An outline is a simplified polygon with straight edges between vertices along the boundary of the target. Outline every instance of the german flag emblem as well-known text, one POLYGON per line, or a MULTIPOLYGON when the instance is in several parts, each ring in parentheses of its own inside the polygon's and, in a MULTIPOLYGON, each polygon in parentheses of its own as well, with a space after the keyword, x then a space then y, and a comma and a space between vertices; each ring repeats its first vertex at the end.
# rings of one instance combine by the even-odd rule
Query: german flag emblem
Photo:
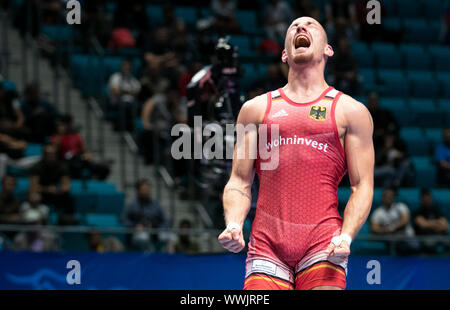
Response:
POLYGON ((318 121, 322 121, 326 120, 326 112, 327 108, 323 106, 312 106, 309 113, 309 117, 313 119, 318 121))

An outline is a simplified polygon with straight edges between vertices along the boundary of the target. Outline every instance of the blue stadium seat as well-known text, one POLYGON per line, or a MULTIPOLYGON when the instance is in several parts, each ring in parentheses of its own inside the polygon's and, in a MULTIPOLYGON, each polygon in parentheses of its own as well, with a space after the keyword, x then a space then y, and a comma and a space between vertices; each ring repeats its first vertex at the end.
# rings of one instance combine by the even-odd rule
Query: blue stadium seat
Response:
POLYGON ((64 42, 68 42, 70 38, 71 35, 75 37, 74 27, 57 25, 43 25, 41 29, 43 34, 47 36, 50 40, 55 41, 64 42))
POLYGON ((428 19, 434 19, 438 18, 442 15, 443 3, 441 0, 424 0, 422 1, 424 16, 428 19))
POLYGON ((402 98, 392 97, 381 97, 379 100, 379 104, 380 108, 383 108, 392 111, 403 111, 407 110, 406 100, 402 98))
POLYGON ((119 219, 118 219, 117 215, 113 214, 86 214, 85 219, 86 225, 101 228, 107 228, 120 227, 119 219))
POLYGON ((406 104, 406 100, 400 97, 381 97, 379 103, 380 108, 388 110, 392 112, 397 122, 402 126, 410 126, 414 125, 413 122, 413 114, 404 112, 409 110, 406 104))
POLYGON ((147 5, 146 10, 146 15, 148 16, 149 20, 152 25, 158 25, 162 23, 163 21, 163 7, 159 5, 155 5, 151 4, 152 5, 147 5))
POLYGON ((4 80, 0 81, 0 83, 1 85, 5 91, 15 91, 16 89, 16 83, 12 81, 8 80, 4 80))
POLYGON ((374 59, 372 51, 371 51, 366 43, 362 42, 355 41, 351 43, 352 52, 355 57, 357 61, 359 69, 360 68, 372 68, 374 65, 374 59))
POLYGON ((381 43, 377 42, 372 44, 372 49, 375 55, 376 61, 377 61, 377 65, 379 69, 401 69, 403 65, 402 56, 399 50, 394 44, 388 43, 381 43))
POLYGON ((397 11, 397 16, 404 18, 418 18, 422 16, 422 8, 421 1, 395 0, 384 1, 386 2, 390 2, 392 1, 396 3, 397 11))
POLYGON ((358 73, 360 77, 361 83, 362 86, 365 91, 375 90, 376 88, 376 75, 375 70, 371 69, 360 69, 359 68, 358 73))
POLYGON ((251 41, 250 42, 250 37, 245 35, 233 35, 235 36, 231 36, 230 41, 231 44, 237 46, 238 48, 238 52, 239 56, 244 57, 249 57, 254 56, 256 52, 252 50, 251 41))
POLYGON ((421 187, 433 188, 436 184, 436 169, 435 165, 431 162, 430 157, 426 156, 415 156, 411 158, 411 159, 416 171, 416 186, 421 187))
POLYGON ((409 93, 409 84, 406 79, 405 75, 402 70, 390 70, 387 69, 383 70, 379 70, 378 75, 379 79, 381 83, 380 88, 382 96, 395 97, 407 97, 409 93))
POLYGON ((443 140, 442 133, 442 129, 440 128, 428 128, 426 129, 425 130, 425 135, 430 142, 432 146, 432 150, 434 150, 437 145, 441 144, 443 140))
POLYGON ((406 143, 409 154, 413 156, 425 156, 430 154, 430 149, 429 144, 424 135, 422 129, 415 127, 402 127, 399 133, 400 137, 406 143))
POLYGON ((430 45, 428 49, 432 56, 434 63, 434 69, 437 71, 450 71, 450 47, 448 46, 434 45, 430 45))
POLYGON ((186 24, 195 24, 198 18, 197 13, 197 8, 193 7, 177 6, 176 6, 174 10, 175 10, 175 16, 181 19, 183 19, 186 24))
POLYGON ((424 127, 441 127, 443 124, 443 115, 434 100, 428 99, 411 99, 409 102, 410 111, 413 116, 413 122, 415 126, 424 127))
POLYGON ((241 86, 245 91, 249 89, 252 85, 254 83, 259 79, 258 72, 256 66, 253 64, 249 64, 245 63, 242 65, 243 71, 244 69, 244 74, 240 81, 241 86))
POLYGON ((432 64, 431 55, 426 51, 422 45, 412 44, 403 44, 399 46, 405 60, 406 69, 411 70, 429 70, 432 68, 432 64))
POLYGON ((242 32, 245 34, 259 34, 264 33, 263 27, 258 27, 258 25, 257 16, 255 11, 239 10, 236 13, 236 18, 238 22, 241 27, 242 32))
POLYGON ((27 147, 24 152, 24 156, 26 157, 33 156, 41 156, 42 154, 43 146, 40 144, 35 144, 29 143, 27 146, 27 147))
POLYGON ((448 189, 432 189, 432 193, 434 200, 438 205, 446 218, 450 220, 450 190, 448 189))
POLYGON ((408 80, 409 80, 411 84, 410 87, 411 95, 415 97, 426 98, 436 98, 439 96, 440 88, 439 84, 435 77, 431 71, 407 71, 408 80))
POLYGON ((404 35, 404 41, 407 42, 416 43, 419 37, 420 42, 424 44, 427 43, 431 44, 436 43, 438 39, 439 31, 435 33, 430 29, 435 27, 434 23, 433 25, 429 24, 426 20, 422 19, 412 18, 414 19, 408 18, 403 19, 404 35))
POLYGON ((419 207, 420 203, 420 196, 419 198, 420 193, 420 189, 418 188, 400 188, 398 191, 397 200, 396 198, 397 201, 405 203, 408 207, 411 213, 413 212, 419 207))
POLYGON ((385 28, 391 30, 397 31, 401 31, 402 26, 401 19, 397 17, 391 17, 387 18, 383 18, 382 23, 385 28))

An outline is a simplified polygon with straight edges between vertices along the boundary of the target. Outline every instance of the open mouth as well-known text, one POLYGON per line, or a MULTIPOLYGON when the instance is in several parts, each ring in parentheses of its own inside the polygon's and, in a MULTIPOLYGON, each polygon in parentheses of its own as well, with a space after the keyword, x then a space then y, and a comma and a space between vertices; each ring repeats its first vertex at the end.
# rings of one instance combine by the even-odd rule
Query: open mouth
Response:
POLYGON ((294 42, 296 50, 298 48, 304 47, 302 48, 307 48, 309 47, 311 43, 308 37, 302 34, 301 34, 296 37, 294 42))

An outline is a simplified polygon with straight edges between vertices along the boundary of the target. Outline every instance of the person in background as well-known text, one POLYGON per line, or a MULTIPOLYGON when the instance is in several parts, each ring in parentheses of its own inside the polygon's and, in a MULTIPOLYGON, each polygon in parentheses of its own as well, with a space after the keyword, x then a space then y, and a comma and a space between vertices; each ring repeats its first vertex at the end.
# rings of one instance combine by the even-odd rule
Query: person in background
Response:
POLYGON ((21 107, 25 120, 25 124, 26 130, 30 133, 28 138, 26 139, 28 142, 39 143, 44 143, 46 138, 54 133, 56 128, 56 121, 59 115, 56 109, 49 103, 41 98, 39 84, 37 83, 31 83, 26 86, 24 95, 24 99, 21 105, 21 107))
POLYGON ((224 33, 236 33, 240 31, 240 26, 236 19, 235 15, 236 7, 236 0, 211 0, 211 8, 212 14, 214 18, 214 22, 213 29, 219 33, 223 34, 224 33))
POLYGON ((443 143, 438 146, 435 150, 435 159, 437 164, 438 172, 438 184, 445 187, 450 187, 450 128, 443 129, 443 143))
POLYGON ((139 110, 137 97, 140 91, 141 87, 139 80, 132 75, 132 63, 128 60, 124 60, 121 64, 121 70, 111 75, 108 84, 110 94, 108 111, 118 113, 118 117, 116 120, 116 128, 120 128, 122 130, 132 131, 134 127, 134 119, 139 110))
POLYGON ((88 232, 87 237, 89 248, 92 251, 100 253, 107 252, 124 252, 124 245, 115 237, 111 236, 103 238, 102 234, 97 231, 93 231, 89 233, 88 232))
MULTIPOLYGON (((394 188, 387 188, 383 190, 382 199, 382 205, 375 209, 370 218, 370 225, 372 233, 378 235, 393 235, 409 237, 414 236, 414 231, 410 223, 410 211, 408 207, 405 203, 394 201, 396 200, 397 190, 394 188)), ((396 242, 396 249, 402 254, 407 254, 417 250, 418 246, 416 243, 407 241, 396 242)))
POLYGON ((31 211, 38 213, 42 223, 44 225, 48 224, 49 218, 49 207, 41 202, 42 198, 40 192, 36 191, 29 190, 27 196, 27 200, 22 203, 20 207, 20 213, 22 222, 26 222, 27 217, 31 211))
POLYGON ((130 228, 135 228, 136 232, 132 235, 129 241, 134 249, 143 250, 150 250, 152 246, 158 251, 163 245, 158 235, 159 234, 150 234, 145 230, 151 228, 155 229, 160 228, 165 228, 169 226, 169 222, 166 217, 159 203, 152 198, 150 184, 148 180, 144 179, 137 183, 136 190, 136 199, 124 209, 123 219, 124 225, 130 228))
MULTIPOLYGON (((413 222, 416 235, 445 235, 448 230, 448 221, 443 215, 441 211, 438 207, 433 201, 433 199, 431 191, 427 189, 422 189, 420 195, 420 200, 421 202, 420 207, 413 215, 413 222)), ((421 244, 424 251, 428 253, 435 253, 437 249, 438 243, 434 241, 426 241, 421 244)))
POLYGON ((14 224, 20 222, 20 203, 14 192, 16 188, 16 178, 11 175, 5 175, 2 179, 2 188, 0 194, 0 224, 14 224))
POLYGON ((374 177, 376 186, 391 187, 408 186, 414 183, 414 169, 406 151, 406 144, 398 136, 392 133, 387 133, 384 138, 382 146, 378 147, 377 151, 375 154, 375 162, 374 177))
POLYGON ((81 136, 73 127, 73 119, 71 115, 63 115, 58 122, 57 133, 51 137, 52 144, 54 144, 58 151, 60 160, 67 161, 69 169, 70 177, 76 179, 81 179, 82 177, 83 169, 87 169, 92 177, 102 180, 105 180, 109 174, 110 170, 109 166, 105 164, 96 162, 94 161, 91 153, 86 149, 81 136))
MULTIPOLYGON (((14 246, 15 250, 20 251, 30 251, 34 252, 55 251, 59 251, 59 244, 57 235, 47 229, 38 228, 29 230, 19 233, 14 239, 14 246)), ((36 226, 44 225, 46 220, 45 221, 45 216, 40 210, 33 208, 28 208, 22 215, 22 221, 25 225, 36 226)))
POLYGON ((345 37, 340 37, 338 41, 337 48, 334 57, 330 58, 329 71, 329 77, 333 79, 335 85, 336 84, 337 89, 352 94, 357 94, 359 90, 358 71, 356 60, 354 56, 351 51, 350 45, 350 41, 345 37))
POLYGON ((293 11, 288 2, 281 0, 270 0, 267 4, 265 9, 264 16, 265 28, 268 38, 276 42, 281 43, 284 41, 285 34, 288 27, 293 18, 293 11))
POLYGON ((30 190, 39 192, 42 196, 42 203, 52 205, 58 210, 59 216, 59 222, 61 225, 68 224, 75 224, 73 200, 70 194, 71 182, 66 164, 58 159, 56 147, 51 144, 47 144, 44 148, 43 156, 42 160, 35 164, 30 170, 30 190))
POLYGON ((374 92, 370 92, 367 97, 367 107, 372 116, 374 124, 374 141, 375 149, 381 148, 384 144, 384 140, 387 134, 392 134, 396 135, 399 130, 399 126, 392 113, 388 110, 379 107, 379 98, 378 93, 374 92))
POLYGON ((168 249, 169 253, 178 253, 193 254, 199 252, 199 247, 197 243, 193 241, 189 232, 192 227, 192 225, 190 221, 184 218, 179 224, 180 233, 179 233, 177 242, 169 243, 168 249))

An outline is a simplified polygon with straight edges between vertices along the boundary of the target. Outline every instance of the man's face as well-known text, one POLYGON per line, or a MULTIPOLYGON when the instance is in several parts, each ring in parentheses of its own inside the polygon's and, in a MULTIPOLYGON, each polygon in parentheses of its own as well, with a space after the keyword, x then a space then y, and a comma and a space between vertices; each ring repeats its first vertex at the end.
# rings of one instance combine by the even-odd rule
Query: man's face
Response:
POLYGON ((144 199, 149 199, 151 194, 150 184, 142 184, 139 189, 139 194, 138 192, 139 198, 144 199))
POLYGON ((322 26, 314 19, 310 17, 302 17, 293 21, 287 31, 285 41, 285 48, 282 54, 282 61, 286 62, 290 65, 307 63, 313 60, 320 62, 325 57, 330 57, 333 55, 333 51, 330 45, 328 45, 326 33, 322 26))
POLYGON ((121 66, 122 68, 121 67, 122 74, 127 75, 127 76, 130 75, 131 71, 131 63, 128 61, 124 61, 121 66))
POLYGON ((421 198, 422 205, 426 207, 430 207, 432 205, 433 201, 432 195, 427 193, 428 194, 423 194, 421 198))
POLYGON ((382 201, 385 206, 389 207, 394 203, 395 197, 395 193, 394 191, 389 189, 390 190, 386 190, 383 192, 382 201))
POLYGON ((3 191, 7 193, 13 193, 15 189, 16 185, 16 180, 12 177, 7 177, 4 179, 3 186, 3 191))

